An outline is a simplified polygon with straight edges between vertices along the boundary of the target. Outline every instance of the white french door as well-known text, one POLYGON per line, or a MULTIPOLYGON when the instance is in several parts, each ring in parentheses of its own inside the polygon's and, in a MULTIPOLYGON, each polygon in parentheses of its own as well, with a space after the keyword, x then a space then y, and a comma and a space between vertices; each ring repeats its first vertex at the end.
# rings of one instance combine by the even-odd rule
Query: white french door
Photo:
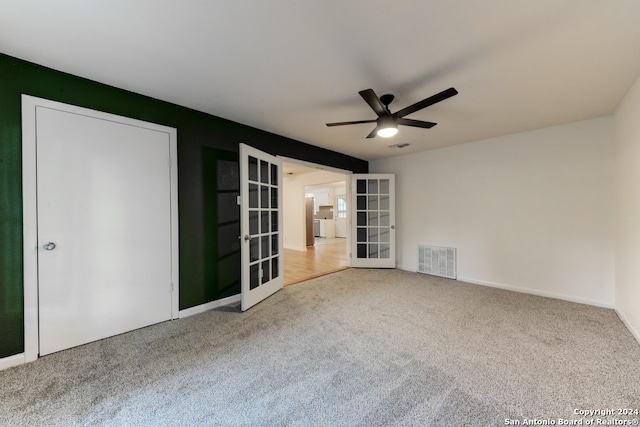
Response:
POLYGON ((395 268, 396 264, 395 249, 395 174, 353 174, 351 190, 352 198, 351 210, 352 214, 351 253, 351 266, 367 268, 395 268))
POLYGON ((240 194, 241 206, 242 273, 241 278, 241 310, 246 310, 274 293, 283 287, 283 249, 281 208, 282 204, 282 176, 280 159, 244 144, 240 144, 240 162, 241 184, 240 194))

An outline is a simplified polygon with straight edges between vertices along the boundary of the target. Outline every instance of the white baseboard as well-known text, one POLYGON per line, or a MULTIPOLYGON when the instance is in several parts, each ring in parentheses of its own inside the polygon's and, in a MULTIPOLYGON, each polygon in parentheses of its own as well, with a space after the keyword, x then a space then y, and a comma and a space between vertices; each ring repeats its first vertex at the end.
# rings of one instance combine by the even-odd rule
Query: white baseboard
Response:
POLYGON ((241 294, 237 294, 229 297, 224 298, 214 301, 179 311, 179 318, 182 318, 205 312, 216 308, 241 301, 241 294))
MULTIPOLYGON (((605 302, 558 293, 536 290, 538 289, 526 288, 487 281, 466 277, 457 276, 457 280, 462 282, 512 291, 545 297, 564 300, 584 304, 610 309, 614 309, 614 304, 605 302)), ((397 268, 405 271, 416 272, 415 267, 398 266, 397 268)))
POLYGON ((517 292, 557 299, 605 308, 612 309, 614 308, 613 303, 608 303, 596 300, 558 293, 545 291, 541 291, 536 289, 520 287, 511 285, 508 285, 459 276, 457 280, 473 284, 497 288, 517 292))
POLYGON ((285 244, 284 246, 283 244, 284 249, 287 249, 299 251, 307 251, 307 247, 305 246, 289 245, 285 244))
MULTIPOLYGON (((242 301, 241 300, 241 294, 235 295, 218 300, 179 311, 179 318, 183 318, 204 312, 226 305, 242 301)), ((0 358, 0 371, 3 370, 26 363, 26 358, 24 352, 16 355, 0 358)))
POLYGON ((26 363, 24 352, 16 355, 0 358, 0 370, 3 370, 26 363))
POLYGON ((615 311, 623 323, 631 333, 634 337, 640 346, 640 331, 639 331, 632 325, 618 308, 614 308, 615 311))

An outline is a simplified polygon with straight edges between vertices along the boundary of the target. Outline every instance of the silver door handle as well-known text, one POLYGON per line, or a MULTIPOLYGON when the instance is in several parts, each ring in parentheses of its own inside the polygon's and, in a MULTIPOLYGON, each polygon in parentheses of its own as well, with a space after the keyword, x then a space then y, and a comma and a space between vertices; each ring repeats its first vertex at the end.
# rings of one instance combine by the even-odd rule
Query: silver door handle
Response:
POLYGON ((43 249, 50 251, 56 248, 56 244, 52 242, 48 242, 43 245, 43 249))
POLYGON ((244 238, 245 241, 249 241, 253 238, 249 235, 245 235, 244 238))
POLYGON ((390 227, 391 229, 395 229, 395 225, 391 225, 390 227))

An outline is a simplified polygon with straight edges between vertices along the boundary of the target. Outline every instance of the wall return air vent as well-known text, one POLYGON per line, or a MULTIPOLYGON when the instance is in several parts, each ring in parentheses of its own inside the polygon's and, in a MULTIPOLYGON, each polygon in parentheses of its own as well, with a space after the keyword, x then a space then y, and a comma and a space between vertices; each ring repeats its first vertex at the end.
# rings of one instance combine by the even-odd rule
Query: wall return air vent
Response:
POLYGON ((454 248, 432 246, 422 245, 418 245, 418 272, 421 273, 443 277, 453 279, 457 279, 456 258, 456 249, 454 248))

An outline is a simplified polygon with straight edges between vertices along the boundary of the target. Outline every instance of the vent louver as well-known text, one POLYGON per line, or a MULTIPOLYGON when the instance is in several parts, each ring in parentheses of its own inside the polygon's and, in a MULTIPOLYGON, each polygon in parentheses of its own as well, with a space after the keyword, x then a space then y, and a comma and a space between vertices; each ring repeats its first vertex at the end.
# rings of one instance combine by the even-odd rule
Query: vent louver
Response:
POLYGON ((454 248, 432 246, 422 245, 418 245, 418 272, 421 273, 454 279, 457 279, 456 262, 456 249, 454 248))

